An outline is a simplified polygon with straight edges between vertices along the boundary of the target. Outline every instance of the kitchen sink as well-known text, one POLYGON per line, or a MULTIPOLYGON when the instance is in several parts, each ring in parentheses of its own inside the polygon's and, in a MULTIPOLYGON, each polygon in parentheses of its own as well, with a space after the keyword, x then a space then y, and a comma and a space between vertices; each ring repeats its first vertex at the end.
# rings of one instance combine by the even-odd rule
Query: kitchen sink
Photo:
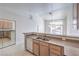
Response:
POLYGON ((40 39, 43 40, 48 41, 50 40, 45 37, 38 37, 35 39, 40 39))

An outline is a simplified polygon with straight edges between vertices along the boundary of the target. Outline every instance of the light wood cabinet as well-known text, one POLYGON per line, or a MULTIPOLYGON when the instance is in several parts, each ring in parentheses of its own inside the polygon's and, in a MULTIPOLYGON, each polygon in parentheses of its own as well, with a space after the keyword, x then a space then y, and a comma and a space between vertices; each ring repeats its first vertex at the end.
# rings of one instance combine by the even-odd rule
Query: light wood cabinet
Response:
POLYGON ((53 56, 63 56, 64 54, 64 47, 54 44, 51 44, 47 42, 37 40, 33 40, 33 54, 43 56, 50 56, 48 55, 53 56))
POLYGON ((11 31, 0 31, 0 38, 11 38, 11 31))
POLYGON ((64 54, 64 47, 54 44, 50 44, 50 56, 63 56, 64 54))
POLYGON ((12 29, 12 23, 7 21, 4 21, 3 24, 3 28, 6 29, 12 29))
POLYGON ((0 29, 12 29, 12 25, 13 27, 12 22, 6 21, 0 21, 0 29))
POLYGON ((44 42, 40 42, 40 56, 49 56, 49 48, 48 43, 44 42))
POLYGON ((11 38, 11 31, 5 31, 3 37, 6 38, 11 38))
POLYGON ((33 40, 33 53, 38 56, 40 55, 39 51, 40 53, 39 49, 40 51, 39 41, 35 40, 33 40))

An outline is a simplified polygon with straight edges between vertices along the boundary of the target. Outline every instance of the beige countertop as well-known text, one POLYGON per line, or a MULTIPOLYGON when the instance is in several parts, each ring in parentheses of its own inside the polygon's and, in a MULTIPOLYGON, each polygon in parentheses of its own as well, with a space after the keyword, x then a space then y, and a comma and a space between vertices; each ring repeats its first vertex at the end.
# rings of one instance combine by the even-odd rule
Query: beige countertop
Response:
POLYGON ((65 37, 60 35, 50 35, 50 34, 46 37, 50 40, 48 41, 43 40, 39 39, 35 39, 39 36, 39 33, 41 35, 39 32, 38 35, 31 35, 33 34, 37 34, 35 33, 24 33, 25 35, 33 39, 39 40, 42 41, 53 44, 59 45, 64 47, 64 51, 65 55, 72 56, 79 56, 79 42, 70 41, 64 40, 53 38, 52 37, 52 36, 55 37, 62 38, 63 37, 69 39, 69 38, 72 39, 79 39, 79 37, 77 37, 65 36, 65 37))
POLYGON ((45 33, 40 33, 34 32, 30 32, 28 33, 23 33, 25 37, 26 36, 44 36, 53 38, 57 38, 63 40, 73 40, 75 42, 76 41, 77 43, 77 40, 79 44, 79 37, 72 36, 68 36, 58 35, 49 34, 45 33))
POLYGON ((78 38, 79 40, 79 37, 78 36, 68 35, 57 35, 53 34, 43 33, 31 32, 27 32, 29 33, 23 33, 23 34, 28 36, 31 35, 41 35, 52 36, 64 37, 78 38))

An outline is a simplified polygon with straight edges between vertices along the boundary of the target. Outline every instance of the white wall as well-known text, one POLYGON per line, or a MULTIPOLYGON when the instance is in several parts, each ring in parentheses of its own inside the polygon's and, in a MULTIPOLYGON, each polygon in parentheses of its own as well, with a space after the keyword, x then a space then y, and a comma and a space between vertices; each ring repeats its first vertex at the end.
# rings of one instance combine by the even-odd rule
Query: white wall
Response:
POLYGON ((42 17, 38 14, 34 15, 34 20, 36 24, 37 33, 38 32, 44 32, 44 21, 42 17))
POLYGON ((24 36, 23 33, 30 32, 35 32, 36 28, 35 30, 35 25, 31 20, 27 18, 25 18, 21 17, 23 18, 19 17, 16 21, 16 35, 17 43, 19 40, 19 42, 23 40, 24 40, 24 36))

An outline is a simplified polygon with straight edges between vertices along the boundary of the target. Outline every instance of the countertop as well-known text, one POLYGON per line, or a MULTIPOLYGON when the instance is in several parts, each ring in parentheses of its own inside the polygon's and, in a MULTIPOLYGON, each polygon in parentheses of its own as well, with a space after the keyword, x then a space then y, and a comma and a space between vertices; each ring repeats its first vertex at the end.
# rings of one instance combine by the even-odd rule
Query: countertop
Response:
POLYGON ((31 35, 39 35, 50 36, 55 36, 62 37, 66 37, 77 38, 79 39, 79 36, 67 35, 58 35, 54 34, 42 33, 33 32, 29 32, 27 33, 23 33, 23 34, 28 36, 31 35))
POLYGON ((38 34, 43 35, 45 34, 39 33, 36 35, 35 34, 37 33, 24 33, 24 35, 30 37, 30 38, 38 40, 49 43, 59 45, 64 47, 64 54, 70 56, 79 56, 79 42, 75 42, 70 40, 71 41, 67 40, 63 40, 54 38, 52 38, 52 36, 55 37, 53 36, 60 38, 64 38, 62 37, 69 39, 69 38, 72 39, 79 39, 79 37, 64 36, 58 35, 59 36, 55 35, 50 35, 50 34, 45 38, 48 38, 50 40, 48 41, 43 40, 39 39, 35 39, 40 35, 38 34))

